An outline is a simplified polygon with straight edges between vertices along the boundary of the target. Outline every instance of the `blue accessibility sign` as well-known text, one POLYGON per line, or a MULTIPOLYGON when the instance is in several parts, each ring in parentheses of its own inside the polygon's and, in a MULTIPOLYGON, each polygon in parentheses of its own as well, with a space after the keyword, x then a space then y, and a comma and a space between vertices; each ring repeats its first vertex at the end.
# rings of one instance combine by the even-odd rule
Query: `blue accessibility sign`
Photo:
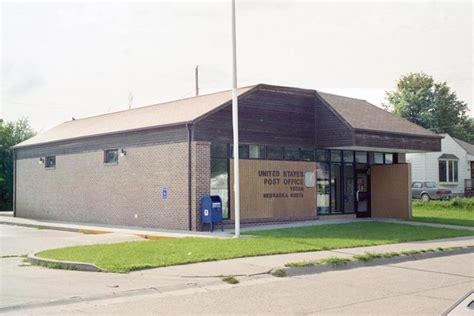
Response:
POLYGON ((167 187, 163 187, 162 190, 162 199, 164 200, 168 199, 168 189, 167 187))

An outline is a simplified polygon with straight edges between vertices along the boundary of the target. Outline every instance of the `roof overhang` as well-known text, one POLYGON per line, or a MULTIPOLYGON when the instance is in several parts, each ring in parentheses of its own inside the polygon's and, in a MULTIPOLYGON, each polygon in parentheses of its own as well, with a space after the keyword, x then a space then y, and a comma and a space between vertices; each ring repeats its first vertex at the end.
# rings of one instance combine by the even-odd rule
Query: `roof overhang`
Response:
POLYGON ((403 152, 407 153, 410 152, 437 152, 441 151, 441 142, 442 136, 434 135, 433 136, 429 135, 405 134, 401 133, 391 133, 380 131, 372 131, 368 130, 354 129, 353 146, 371 148, 384 148, 392 151, 393 152, 403 152))
POLYGON ((379 147, 356 146, 343 146, 341 147, 329 147, 328 149, 346 150, 357 151, 372 151, 377 152, 396 153, 423 153, 426 151, 411 149, 401 149, 397 148, 379 147))

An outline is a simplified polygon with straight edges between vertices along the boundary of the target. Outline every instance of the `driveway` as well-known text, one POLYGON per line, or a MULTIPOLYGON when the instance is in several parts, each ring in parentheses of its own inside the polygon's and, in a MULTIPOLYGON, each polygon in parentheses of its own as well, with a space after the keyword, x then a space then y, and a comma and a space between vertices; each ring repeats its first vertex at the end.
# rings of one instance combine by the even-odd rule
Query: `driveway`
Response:
MULTIPOLYGON (((113 233, 95 235, 7 225, 0 225, 0 315, 4 307, 45 303, 68 300, 74 297, 82 297, 115 295, 119 292, 126 293, 140 293, 159 288, 164 291, 174 289, 196 283, 193 278, 187 279, 173 273, 175 272, 156 273, 152 270, 139 271, 134 273, 128 274, 97 273, 49 269, 25 264, 21 255, 53 248, 80 245, 104 243, 112 243, 145 239, 131 234, 113 233)), ((203 284, 214 280, 204 279, 199 282, 203 284)))
POLYGON ((53 248, 102 243, 112 243, 139 240, 143 240, 142 238, 131 234, 110 233, 104 234, 88 234, 42 229, 31 228, 9 225, 0 225, 0 257, 27 254, 53 248))

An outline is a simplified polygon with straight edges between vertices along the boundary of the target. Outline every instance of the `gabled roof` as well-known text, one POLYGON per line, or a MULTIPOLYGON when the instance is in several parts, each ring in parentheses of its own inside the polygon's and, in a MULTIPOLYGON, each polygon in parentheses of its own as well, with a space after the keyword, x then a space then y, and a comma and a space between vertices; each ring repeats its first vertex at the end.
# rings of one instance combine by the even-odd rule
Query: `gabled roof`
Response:
POLYGON ((454 137, 452 137, 454 141, 458 143, 469 155, 474 155, 474 145, 458 139, 454 137))
MULTIPOLYGON (((94 136, 136 131, 146 129, 193 123, 209 113, 219 109, 223 105, 230 103, 232 97, 231 90, 199 96, 148 106, 69 121, 59 125, 13 147, 22 147, 94 136)), ((363 100, 340 96, 321 92, 314 90, 260 84, 237 89, 239 96, 260 88, 270 88, 280 91, 296 91, 309 93, 321 97, 326 104, 331 108, 349 125, 354 129, 378 131, 429 137, 442 137, 410 122, 381 109, 363 100)))
MULTIPOLYGON (((68 121, 35 136, 13 147, 20 147, 73 139, 97 135, 103 135, 121 132, 133 131, 148 128, 169 126, 188 123, 191 122, 231 100, 232 97, 231 90, 167 102, 159 104, 142 107, 90 117, 68 121)), ((238 88, 238 96, 254 88, 255 86, 238 88)))
POLYGON ((399 117, 374 105, 371 104, 364 100, 347 97, 321 92, 317 93, 354 129, 379 131, 386 132, 390 132, 400 134, 411 134, 416 135, 437 137, 441 138, 440 136, 432 132, 409 121, 399 117))

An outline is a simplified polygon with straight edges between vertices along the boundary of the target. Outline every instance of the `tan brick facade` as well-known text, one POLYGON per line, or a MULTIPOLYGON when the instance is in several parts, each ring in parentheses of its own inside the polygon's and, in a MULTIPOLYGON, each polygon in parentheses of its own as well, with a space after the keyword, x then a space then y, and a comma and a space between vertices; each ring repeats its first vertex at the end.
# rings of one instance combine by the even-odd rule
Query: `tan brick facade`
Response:
POLYGON ((193 177, 192 186, 192 193, 193 221, 192 219, 193 226, 193 230, 201 230, 200 219, 200 201, 201 197, 210 193, 210 143, 202 142, 192 142, 192 173, 193 177))
MULTIPOLYGON (((17 161, 17 194, 16 215, 20 217, 76 222, 187 230, 189 225, 188 200, 188 142, 125 148, 127 154, 119 159, 118 165, 103 164, 103 150, 97 151, 56 156, 56 169, 45 169, 43 164, 39 164, 39 158, 21 159, 17 161), (162 187, 168 188, 168 199, 162 199, 162 187)), ((210 161, 210 145, 206 143, 194 143, 192 145, 192 175, 196 176, 192 182, 192 223, 193 229, 199 228, 199 202, 201 195, 209 193, 210 161)))

